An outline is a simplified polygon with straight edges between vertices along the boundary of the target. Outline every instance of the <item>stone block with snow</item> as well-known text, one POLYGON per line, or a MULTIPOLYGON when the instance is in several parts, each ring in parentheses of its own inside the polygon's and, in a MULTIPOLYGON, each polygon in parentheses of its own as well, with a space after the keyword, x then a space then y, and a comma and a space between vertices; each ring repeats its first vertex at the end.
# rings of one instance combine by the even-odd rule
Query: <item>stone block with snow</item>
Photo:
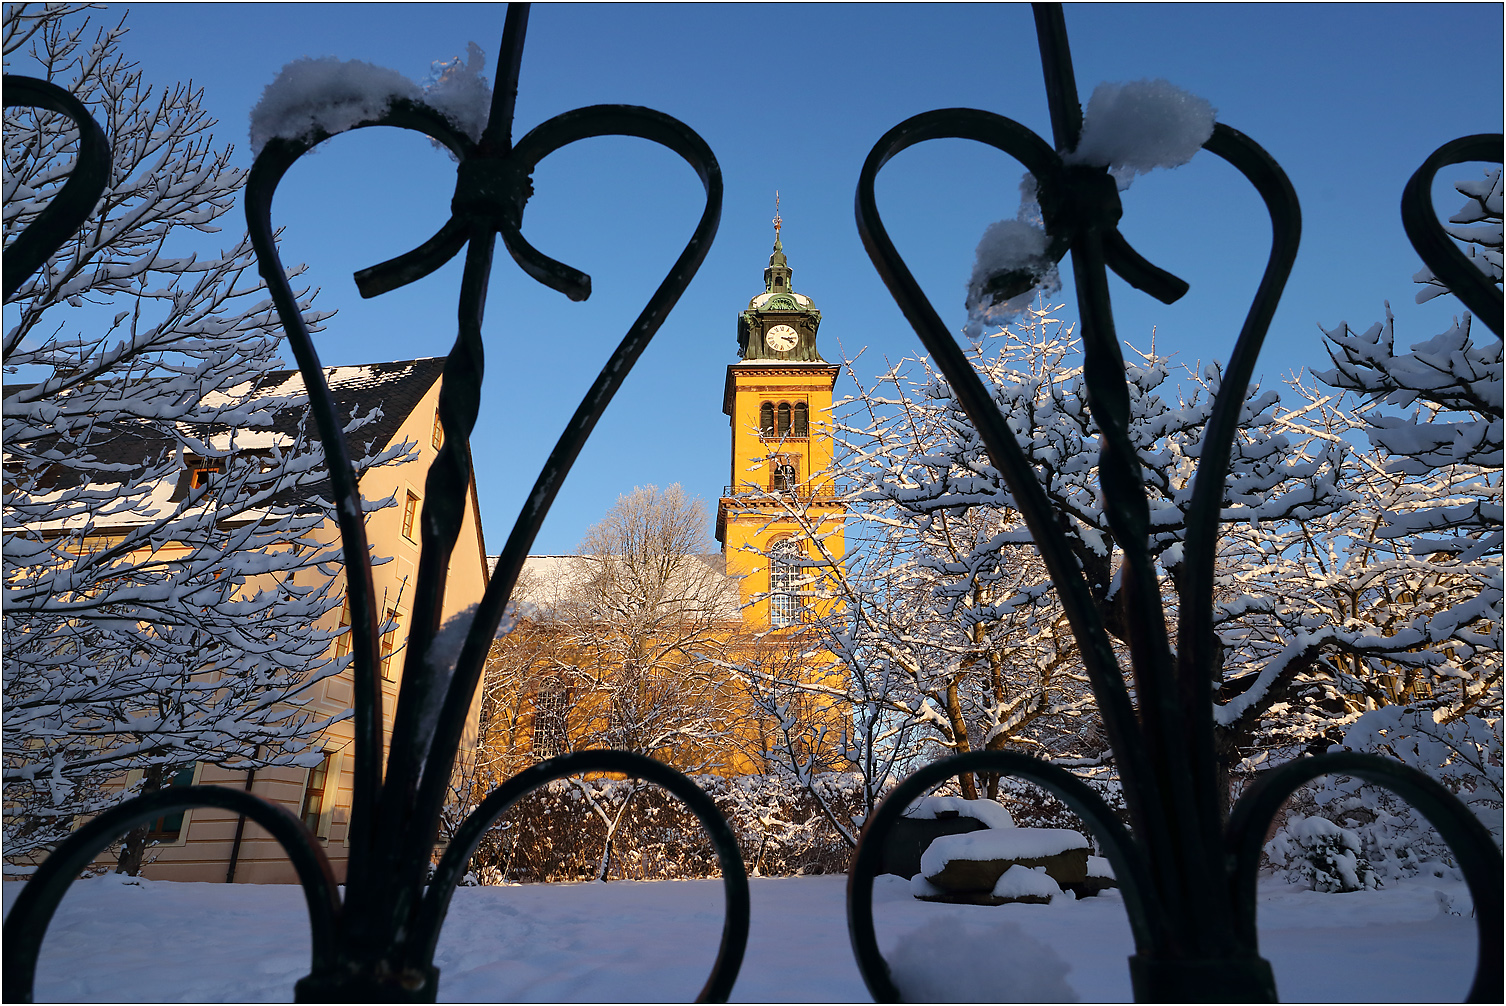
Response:
POLYGON ((1087 856, 1087 875, 1084 882, 1066 885, 1079 898, 1096 896, 1104 890, 1119 888, 1110 862, 1104 857, 1098 856, 1087 856))
POLYGON ((1016 866, 1050 883, 1056 892, 1087 881, 1089 841, 1078 832, 1068 829, 1011 828, 940 837, 933 841, 922 856, 921 873, 927 886, 937 893, 916 894, 930 900, 963 901, 986 904, 1000 904, 1014 902, 1041 903, 1043 884, 1012 871, 1016 866), (1001 895, 999 885, 1006 874, 1014 878, 1001 895))
POLYGON ((915 803, 891 828, 885 837, 884 856, 880 872, 911 878, 921 873, 921 858, 924 851, 939 837, 963 834, 991 828, 998 829, 1013 828, 1014 823, 1007 810, 995 801, 985 799, 973 800, 951 797, 927 797, 915 803))

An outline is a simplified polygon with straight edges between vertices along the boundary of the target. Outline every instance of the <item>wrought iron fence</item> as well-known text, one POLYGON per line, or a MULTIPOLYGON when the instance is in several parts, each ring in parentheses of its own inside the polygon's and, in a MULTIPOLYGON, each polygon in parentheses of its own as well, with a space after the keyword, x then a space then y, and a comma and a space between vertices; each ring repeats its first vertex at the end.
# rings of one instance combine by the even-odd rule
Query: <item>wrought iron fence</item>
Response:
MULTIPOLYGON (((1213 723, 1213 594, 1218 520, 1231 446, 1256 357, 1293 264, 1300 235, 1300 210, 1295 192, 1278 164, 1249 137, 1219 122, 1203 148, 1227 161, 1255 187, 1270 212, 1274 236, 1269 260, 1227 368, 1205 433, 1189 511, 1178 595, 1177 646, 1173 649, 1148 544, 1149 511, 1137 456, 1128 436, 1129 394, 1110 304, 1107 270, 1167 304, 1180 298, 1188 284, 1141 258, 1116 229, 1124 208, 1109 170, 1063 161, 1078 145, 1083 123, 1061 6, 1041 3, 1033 8, 1055 142, 1048 143, 1012 119, 971 108, 922 113, 895 126, 874 146, 861 172, 855 204, 860 237, 880 275, 978 429, 993 463, 1014 495, 1071 623, 1119 767, 1131 827, 1125 831, 1102 800, 1075 777, 1031 756, 992 752, 964 754, 933 764, 900 784, 873 817, 857 850, 849 891, 849 922, 854 949, 869 990, 882 1002, 901 998, 876 947, 871 899, 884 836, 909 802, 946 776, 973 770, 1021 776, 1052 791, 1093 827, 1119 878, 1137 949, 1129 968, 1139 1001, 1274 1001, 1275 980, 1257 945, 1255 880, 1265 830, 1287 797, 1303 783, 1325 774, 1350 774, 1393 790, 1423 812, 1456 853, 1475 902, 1480 949, 1471 1000, 1498 1001, 1502 990, 1502 858, 1485 827, 1439 783, 1402 764, 1375 756, 1335 753, 1300 759, 1268 774, 1241 796, 1225 826, 1219 805, 1213 723), (1134 700, 1088 589, 1030 463, 965 356, 910 273, 884 228, 875 197, 875 178, 890 158, 912 145, 938 138, 971 138, 1018 159, 1035 178, 1052 262, 1071 254, 1081 321, 1089 404, 1101 434, 1100 477, 1108 520, 1122 552, 1134 700)), ((1444 234, 1431 207, 1429 182, 1439 166, 1467 159, 1501 160, 1501 136, 1457 140, 1431 157, 1406 190, 1407 228, 1425 261, 1445 282, 1464 281, 1484 322, 1501 332, 1501 293, 1478 273, 1444 234)), ((1033 276, 1003 272, 988 284, 999 302, 1032 288, 1033 276)))
MULTIPOLYGON (((4 925, 4 998, 30 1001, 38 953, 49 922, 75 876, 118 836, 165 813, 196 807, 223 808, 260 824, 286 850, 305 893, 312 936, 311 970, 294 991, 302 1000, 434 1001, 440 980, 432 959, 451 896, 484 832, 523 794, 554 779, 586 772, 620 772, 658 783, 687 804, 714 841, 725 884, 726 915, 719 952, 699 999, 722 1002, 736 981, 748 933, 748 882, 733 833, 706 794, 673 768, 623 751, 585 751, 554 758, 519 773, 488 796, 446 845, 431 880, 428 870, 471 696, 520 569, 554 496, 606 406, 705 258, 719 221, 723 186, 716 159, 698 135, 670 116, 640 107, 601 104, 557 115, 513 142, 512 119, 529 8, 508 8, 490 117, 478 143, 421 100, 396 100, 384 115, 349 128, 385 125, 417 130, 447 147, 459 161, 452 215, 424 245, 355 275, 362 296, 372 297, 424 277, 465 248, 457 340, 446 362, 439 405, 446 439, 428 477, 414 614, 385 773, 382 766, 378 617, 356 483, 333 400, 272 240, 271 202, 284 172, 330 132, 269 142, 253 165, 245 200, 258 261, 309 389, 310 407, 326 449, 345 556, 354 670, 355 778, 348 870, 343 898, 319 843, 295 815, 241 790, 201 786, 174 788, 132 799, 90 821, 59 845, 23 889, 4 925), (703 182, 707 202, 695 233, 588 391, 542 470, 502 553, 451 676, 436 675, 424 660, 437 631, 449 556, 458 536, 471 467, 468 442, 477 415, 484 360, 481 327, 495 238, 530 276, 578 301, 590 295, 590 277, 535 250, 520 232, 534 167, 549 154, 576 140, 612 134, 650 138, 685 158, 703 182)), ((969 413, 1021 508, 1067 609, 1119 764, 1131 821, 1129 829, 1077 776, 1027 755, 983 751, 933 763, 905 780, 868 820, 850 873, 849 930, 860 970, 877 1000, 900 1000, 873 936, 872 889, 886 834, 913 799, 960 771, 1019 775, 1055 793, 1096 832, 1120 880, 1137 951, 1129 963, 1137 1000, 1274 1000, 1275 983, 1256 941, 1255 877, 1265 828, 1293 789, 1322 773, 1352 774, 1395 790, 1430 818, 1457 855, 1475 902, 1480 951, 1471 1000, 1501 999, 1502 859, 1484 826, 1438 783, 1393 761, 1349 753, 1305 758, 1271 773, 1240 798, 1225 827, 1215 791, 1211 679, 1213 562, 1219 499, 1242 395, 1295 254, 1301 223, 1296 197, 1280 167, 1253 141, 1221 123, 1205 146, 1249 178, 1272 212, 1274 249, 1216 401, 1194 490, 1175 655, 1146 549, 1146 499, 1128 438, 1123 364, 1108 300, 1106 268, 1168 303, 1187 285, 1139 257, 1115 228, 1123 208, 1107 170, 1062 163, 1081 133, 1081 119, 1063 17, 1058 5, 1037 5, 1036 18, 1054 133, 1052 145, 1002 115, 968 109, 934 111, 905 120, 879 141, 860 172, 856 210, 860 234, 880 274, 969 413), (1103 434, 1101 471, 1113 529, 1123 548, 1136 634, 1129 642, 1137 698, 1132 702, 1108 638, 1027 460, 965 358, 891 244, 874 201, 874 179, 890 157, 913 144, 942 137, 972 138, 1016 156, 1037 179, 1054 259, 1071 252, 1081 308, 1091 404, 1103 434)), ((86 219, 109 177, 103 135, 79 102, 46 82, 6 76, 5 104, 51 108, 72 118, 83 134, 78 166, 52 206, 5 253, 7 299, 86 219)), ((1448 241, 1431 209, 1428 184, 1440 166, 1466 159, 1501 159, 1501 136, 1458 140, 1434 153, 1409 185, 1404 203, 1408 232, 1426 262, 1499 335, 1502 297, 1448 241)), ((1028 280, 1003 275, 1001 293, 1028 280)))

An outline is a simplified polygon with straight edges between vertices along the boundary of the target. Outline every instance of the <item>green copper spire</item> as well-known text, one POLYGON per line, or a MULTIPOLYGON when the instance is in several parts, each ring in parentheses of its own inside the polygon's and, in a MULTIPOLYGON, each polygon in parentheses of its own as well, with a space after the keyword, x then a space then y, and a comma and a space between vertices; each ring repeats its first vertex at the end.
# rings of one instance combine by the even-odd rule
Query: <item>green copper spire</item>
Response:
POLYGON ((773 293, 787 293, 791 291, 792 270, 789 266, 776 229, 775 241, 768 265, 764 272, 766 292, 773 293))
POLYGON ((775 239, 768 267, 764 270, 765 290, 750 300, 747 309, 740 314, 738 329, 739 356, 744 362, 781 363, 825 363, 816 347, 816 336, 822 315, 808 296, 794 292, 791 283, 792 273, 781 240, 782 219, 778 211, 778 196, 776 192, 775 239))
POLYGON ((764 273, 767 293, 789 293, 792 289, 791 283, 792 273, 783 250, 780 235, 782 220, 779 210, 779 194, 776 189, 776 213, 773 219, 775 238, 769 266, 764 273))

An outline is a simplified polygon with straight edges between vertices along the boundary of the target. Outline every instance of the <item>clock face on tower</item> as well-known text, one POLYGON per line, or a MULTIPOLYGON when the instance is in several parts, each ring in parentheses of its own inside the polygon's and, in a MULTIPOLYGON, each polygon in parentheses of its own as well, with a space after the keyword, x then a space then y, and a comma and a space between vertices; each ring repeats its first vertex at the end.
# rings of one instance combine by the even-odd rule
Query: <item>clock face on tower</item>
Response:
POLYGON ((798 334, 790 325, 779 324, 771 327, 765 334, 765 342, 770 349, 780 352, 788 352, 796 347, 799 340, 798 334))

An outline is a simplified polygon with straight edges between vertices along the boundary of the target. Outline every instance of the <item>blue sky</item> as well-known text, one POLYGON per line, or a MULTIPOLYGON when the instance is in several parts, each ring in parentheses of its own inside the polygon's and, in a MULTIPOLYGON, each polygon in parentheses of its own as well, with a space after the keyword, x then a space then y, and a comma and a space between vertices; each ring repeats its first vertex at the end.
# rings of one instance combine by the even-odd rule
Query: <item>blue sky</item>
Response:
MULTIPOLYGON (((735 316, 761 288, 778 188, 794 285, 824 312, 820 346, 832 362, 866 347, 863 374, 920 347, 867 260, 853 224, 853 193, 863 157, 885 130, 914 113, 950 105, 991 109, 1050 136, 1032 21, 1027 5, 549 5, 534 7, 519 87, 518 134, 569 108, 605 102, 648 105, 683 120, 710 142, 727 180, 721 231, 705 265, 611 407, 563 489, 533 551, 567 553, 618 496, 639 484, 679 482, 713 508, 728 475, 729 427, 720 409, 725 366, 736 359, 735 316)), ((1304 244, 1257 372, 1270 383, 1295 368, 1324 365, 1318 326, 1378 321, 1389 298, 1403 343, 1429 337, 1461 309, 1448 297, 1417 308, 1410 276, 1420 267, 1403 234, 1397 208, 1404 182, 1431 150, 1458 135, 1502 129, 1502 7, 1498 4, 1068 5, 1065 13, 1083 101, 1098 82, 1163 77, 1212 101, 1220 119, 1252 136, 1284 165, 1303 203, 1304 244)), ((687 239, 701 210, 700 185, 683 161, 641 140, 601 139, 576 144, 540 165, 523 232, 537 248, 594 276, 593 298, 577 305, 527 279, 499 249, 488 308, 486 389, 473 447, 488 547, 498 550, 539 467, 585 388, 687 239)), ((287 262, 307 261, 323 309, 339 311, 316 340, 328 365, 444 354, 453 340, 459 260, 422 282, 368 302, 358 298, 350 273, 415 246, 446 219, 454 165, 418 135, 372 129, 333 140, 289 172, 274 209, 287 262)), ((501 5, 144 4, 131 7, 125 48, 155 83, 191 78, 248 167, 247 113, 283 64, 305 55, 367 60, 422 81, 431 61, 460 55, 471 39, 494 57, 506 10, 501 5)), ((1269 227, 1257 198, 1224 163, 1204 153, 1182 168, 1141 177, 1125 195, 1121 231, 1146 257, 1191 282, 1191 294, 1169 308, 1113 281, 1119 333, 1128 343, 1174 351, 1181 362, 1227 358, 1268 252, 1269 227)), ((961 328, 964 285, 984 226, 1015 213, 1020 166, 997 152, 952 140, 928 144, 897 157, 880 177, 879 199, 892 235, 945 319, 961 328)))

